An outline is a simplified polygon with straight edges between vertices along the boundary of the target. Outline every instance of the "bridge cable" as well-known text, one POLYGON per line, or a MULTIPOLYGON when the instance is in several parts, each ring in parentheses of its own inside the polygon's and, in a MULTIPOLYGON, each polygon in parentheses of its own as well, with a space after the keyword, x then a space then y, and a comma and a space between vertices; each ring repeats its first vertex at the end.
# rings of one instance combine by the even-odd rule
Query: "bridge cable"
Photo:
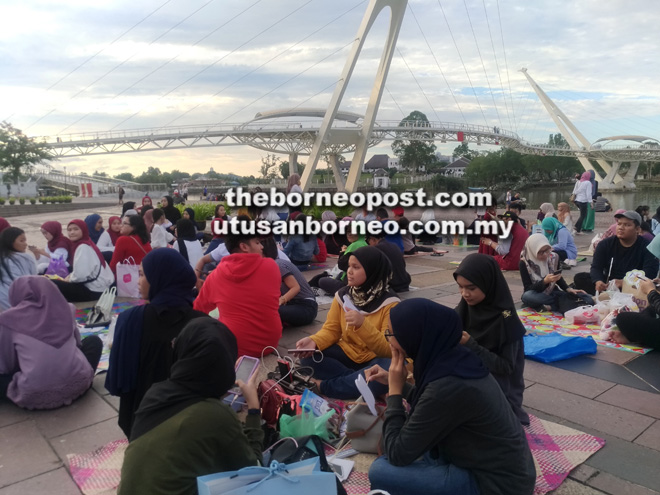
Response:
POLYGON ((204 101, 197 104, 184 112, 164 125, 163 127, 169 126, 192 111, 205 104, 248 76, 254 73, 276 59, 285 54, 304 41, 308 39, 349 13, 366 2, 366 0, 364 0, 333 19, 298 41, 260 65, 252 70, 239 77, 204 101))
MULTIPOLYGON (((216 65, 220 62, 279 24, 315 0, 309 0, 281 18, 254 36, 238 46, 212 63, 196 73, 164 94, 157 98, 156 102, 161 100, 200 75, 216 65)), ((114 126, 109 130, 114 130, 142 112, 144 110, 152 104, 145 105, 137 111, 114 126)))
MULTIPOLYGON (((138 26, 147 20, 161 9, 171 2, 173 0, 167 0, 139 21, 108 44, 92 55, 62 77, 48 87, 44 89, 44 92, 48 92, 78 70, 91 61, 96 57, 118 41, 138 26)), ((52 112, 52 111, 39 119, 28 126, 26 130, 33 126, 52 112)), ((13 113, 7 120, 12 117, 13 113)))
POLYGON ((433 50, 432 49, 428 40, 414 12, 410 3, 409 2, 408 7, 410 11, 431 54, 435 62, 437 67, 440 72, 451 95, 464 121, 467 125, 467 120, 457 99, 446 77, 443 70, 442 70, 433 50))
POLYGON ((329 58, 335 55, 350 45, 354 43, 355 40, 351 40, 351 41, 344 45, 339 48, 320 60, 316 62, 302 71, 278 85, 263 95, 249 103, 240 109, 234 112, 226 117, 222 120, 213 125, 219 125, 223 123, 228 119, 233 116, 241 112, 260 100, 269 95, 278 89, 315 67, 329 58))
MULTIPOLYGON (((237 18, 261 2, 263 0, 258 0, 238 13, 216 28, 209 32, 199 39, 193 44, 184 48, 176 55, 152 70, 132 84, 120 92, 115 95, 112 99, 113 100, 130 90, 158 71, 162 69, 181 56, 187 50, 196 46, 217 32, 237 18)), ((94 112, 89 112, 65 128, 60 131, 60 134, 93 113, 94 112)), ((189 15, 184 21, 190 17, 189 15)), ((200 9, 192 14, 197 12, 202 9, 200 9)))
MULTIPOLYGON (((509 90, 509 95, 511 102, 511 111, 513 115, 513 122, 516 122, 512 88, 511 87, 510 74, 509 72, 505 46, 503 32, 502 24, 499 5, 499 0, 496 0, 498 17, 503 52, 509 90)), ((517 125, 513 130, 517 133, 517 125)))
POLYGON ((403 111, 399 105, 397 101, 392 94, 389 89, 385 85, 385 89, 390 97, 393 101, 404 119, 406 116, 406 115, 403 111))
POLYGON ((501 119, 499 113, 498 107, 495 101, 494 95, 490 84, 485 65, 474 29, 469 11, 466 1, 467 0, 463 0, 464 5, 469 24, 471 29, 477 50, 479 56, 486 80, 487 84, 494 105, 498 123, 501 127, 502 124, 501 119))
POLYGON ((504 86, 495 47, 491 29, 487 11, 486 7, 485 0, 482 0, 483 7, 489 35, 491 44, 493 50, 493 54, 500 83, 500 87, 502 91, 502 95, 504 102, 508 120, 511 131, 513 131, 511 118, 504 88, 504 86))
POLYGON ((410 73, 418 87, 421 92, 435 115, 436 121, 440 122, 441 120, 436 111, 433 105, 424 91, 415 75, 411 69, 405 58, 397 46, 396 50, 399 55, 402 59, 406 67, 410 73))
POLYGON ((473 91, 476 100, 480 110, 486 126, 488 126, 488 122, 478 97, 475 89, 468 72, 465 64, 462 57, 456 41, 450 26, 448 20, 441 3, 440 0, 437 0, 444 18, 449 32, 459 56, 467 78, 473 91))

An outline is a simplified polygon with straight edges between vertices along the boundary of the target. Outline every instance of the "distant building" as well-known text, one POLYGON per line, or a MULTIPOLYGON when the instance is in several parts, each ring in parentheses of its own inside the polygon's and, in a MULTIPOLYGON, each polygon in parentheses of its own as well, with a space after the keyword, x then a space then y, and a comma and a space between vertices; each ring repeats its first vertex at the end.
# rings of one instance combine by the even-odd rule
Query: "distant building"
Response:
POLYGON ((390 180, 388 172, 384 169, 379 169, 374 172, 374 189, 389 189, 390 180))
POLYGON ((470 162, 470 160, 464 157, 461 157, 448 165, 442 169, 442 174, 447 176, 458 177, 463 177, 470 162))
POLYGON ((384 154, 377 155, 373 155, 364 165, 364 171, 373 173, 377 170, 383 169, 387 169, 389 166, 389 159, 388 155, 384 154))

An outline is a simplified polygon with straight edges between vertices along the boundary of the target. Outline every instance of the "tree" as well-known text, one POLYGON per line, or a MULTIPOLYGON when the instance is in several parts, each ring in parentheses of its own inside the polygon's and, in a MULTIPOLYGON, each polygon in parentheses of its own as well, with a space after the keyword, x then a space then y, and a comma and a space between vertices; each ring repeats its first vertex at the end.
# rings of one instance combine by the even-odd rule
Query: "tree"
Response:
POLYGON ((467 141, 463 141, 460 145, 455 148, 453 152, 453 156, 458 157, 463 157, 468 159, 473 160, 481 155, 478 151, 470 149, 467 141))
POLYGON ((33 166, 43 161, 52 160, 54 157, 49 154, 47 146, 44 144, 38 143, 24 135, 21 130, 15 128, 10 124, 3 121, 0 125, 0 169, 6 171, 11 179, 15 182, 19 182, 22 172, 30 172, 33 166))
MULTIPOLYGON (((433 143, 428 141, 432 136, 430 133, 422 131, 412 134, 408 131, 397 131, 397 138, 392 144, 392 149, 395 155, 399 157, 400 163, 403 167, 411 169, 413 172, 417 172, 420 168, 429 166, 437 161, 437 157, 435 155, 436 147, 433 143)), ((419 111, 413 111, 399 123, 399 127, 429 127, 429 122, 425 114, 419 111)))
POLYGON ((95 172, 94 170, 93 176, 98 177, 106 178, 110 176, 105 172, 96 170, 95 172))
POLYGON ((567 148, 570 148, 570 145, 562 135, 563 134, 559 133, 557 134, 550 134, 548 144, 552 146, 567 148))
POLYGON ((261 164, 260 170, 261 178, 265 180, 275 178, 276 174, 277 167, 281 159, 274 154, 269 154, 265 157, 261 158, 262 166, 261 164))
POLYGON ((133 182, 135 182, 135 178, 132 173, 126 172, 114 176, 115 179, 133 182))
MULTIPOLYGON (((283 179, 288 179, 289 177, 289 162, 287 161, 281 161, 279 164, 279 170, 280 174, 283 179)), ((297 164, 298 174, 302 176, 305 166, 305 164, 299 163, 297 164)))

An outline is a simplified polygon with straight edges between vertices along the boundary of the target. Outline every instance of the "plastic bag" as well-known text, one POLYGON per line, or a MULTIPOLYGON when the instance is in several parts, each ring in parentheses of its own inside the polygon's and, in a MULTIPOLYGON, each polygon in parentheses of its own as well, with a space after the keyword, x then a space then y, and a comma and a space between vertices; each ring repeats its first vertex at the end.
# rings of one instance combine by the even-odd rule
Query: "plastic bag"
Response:
POLYGON ((329 440, 329 434, 327 426, 327 422, 335 413, 333 408, 321 416, 317 417, 310 411, 303 409, 300 415, 292 416, 282 414, 280 420, 280 431, 281 437, 299 437, 311 435, 316 435, 325 440, 329 440))
POLYGON ((609 312, 609 307, 604 304, 600 303, 594 306, 583 306, 567 311, 564 316, 568 323, 572 325, 580 325, 599 324, 609 312))
POLYGON ((48 275, 57 276, 62 278, 66 278, 68 276, 69 272, 67 264, 64 258, 52 256, 50 261, 45 274, 48 275))
POLYGON ((595 354, 597 351, 597 345, 592 337, 566 336, 554 332, 546 335, 528 334, 523 337, 525 356, 537 361, 547 363, 567 359, 586 354, 595 354))
POLYGON ((612 295, 610 300, 609 305, 611 311, 618 310, 633 312, 639 312, 639 308, 636 302, 635 302, 633 294, 617 292, 612 295))

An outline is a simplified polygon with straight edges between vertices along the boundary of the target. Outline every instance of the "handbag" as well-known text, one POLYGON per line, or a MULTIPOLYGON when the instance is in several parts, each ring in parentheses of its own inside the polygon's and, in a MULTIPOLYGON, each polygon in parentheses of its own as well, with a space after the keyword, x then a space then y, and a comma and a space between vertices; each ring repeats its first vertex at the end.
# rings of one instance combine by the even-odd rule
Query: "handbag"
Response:
POLYGON ((525 356, 537 361, 548 363, 566 359, 586 354, 596 354, 597 350, 597 345, 594 339, 590 336, 585 337, 573 336, 565 336, 555 332, 545 335, 528 334, 523 337, 525 356))
POLYGON ((576 193, 575 195, 574 193, 569 196, 569 202, 575 202, 576 197, 576 193))
POLYGON ((382 454, 381 444, 384 415, 386 408, 377 404, 375 406, 378 412, 377 416, 373 415, 361 396, 357 402, 346 414, 346 437, 350 439, 352 448, 360 452, 382 454))
POLYGON ((117 294, 119 297, 140 298, 139 287, 138 289, 139 267, 131 256, 127 259, 125 259, 123 263, 118 263, 116 267, 116 276, 117 294))

